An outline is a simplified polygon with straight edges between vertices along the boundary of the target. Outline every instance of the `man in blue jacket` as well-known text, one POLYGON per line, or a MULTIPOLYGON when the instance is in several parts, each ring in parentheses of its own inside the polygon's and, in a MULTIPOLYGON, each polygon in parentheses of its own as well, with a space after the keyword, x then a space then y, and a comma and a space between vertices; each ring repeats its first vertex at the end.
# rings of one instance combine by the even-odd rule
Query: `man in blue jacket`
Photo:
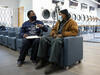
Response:
POLYGON ((32 35, 42 36, 41 32, 43 31, 47 32, 48 31, 47 27, 43 24, 44 23, 38 20, 37 19, 37 18, 33 10, 29 10, 31 11, 28 11, 27 15, 29 19, 29 20, 23 23, 20 34, 21 36, 22 38, 23 36, 24 41, 23 42, 22 49, 21 49, 19 57, 17 61, 17 65, 20 67, 23 65, 24 61, 30 47, 31 48, 32 46, 31 57, 30 59, 32 60, 32 62, 36 61, 37 52, 38 48, 39 42, 40 39, 35 38, 37 39, 26 39, 27 36, 34 36, 32 35))

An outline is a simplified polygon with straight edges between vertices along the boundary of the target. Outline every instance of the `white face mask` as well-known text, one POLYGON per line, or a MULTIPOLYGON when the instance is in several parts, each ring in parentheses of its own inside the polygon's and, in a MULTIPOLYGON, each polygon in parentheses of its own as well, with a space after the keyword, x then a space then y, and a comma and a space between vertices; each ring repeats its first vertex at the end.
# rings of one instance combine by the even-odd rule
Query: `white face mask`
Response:
POLYGON ((61 22, 63 20, 62 16, 59 15, 58 18, 59 21, 61 22))

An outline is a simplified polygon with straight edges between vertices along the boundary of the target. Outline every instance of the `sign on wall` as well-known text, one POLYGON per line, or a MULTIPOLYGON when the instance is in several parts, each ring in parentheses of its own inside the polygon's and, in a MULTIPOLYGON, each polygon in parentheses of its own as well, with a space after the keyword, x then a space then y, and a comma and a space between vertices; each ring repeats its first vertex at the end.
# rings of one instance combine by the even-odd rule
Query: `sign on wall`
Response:
POLYGON ((64 2, 64 0, 52 0, 52 3, 64 2))
POLYGON ((91 11, 95 11, 95 7, 91 6, 89 8, 90 13, 91 11))
POLYGON ((93 14, 95 11, 95 7, 91 6, 89 8, 89 12, 93 14))
POLYGON ((84 3, 81 3, 81 9, 83 10, 88 8, 88 5, 84 3))
POLYGON ((78 5, 78 1, 76 0, 69 0, 69 7, 77 7, 78 5))

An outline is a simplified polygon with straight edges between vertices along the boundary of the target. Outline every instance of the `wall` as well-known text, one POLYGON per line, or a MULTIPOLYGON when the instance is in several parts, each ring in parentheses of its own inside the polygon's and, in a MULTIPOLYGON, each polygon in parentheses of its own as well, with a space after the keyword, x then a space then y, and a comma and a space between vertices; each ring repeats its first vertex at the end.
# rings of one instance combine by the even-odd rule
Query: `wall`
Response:
MULTIPOLYGON (((52 17, 51 17, 48 19, 44 19, 42 16, 42 12, 44 9, 48 9, 49 10, 51 14, 49 15, 52 16, 52 12, 53 12, 55 8, 55 4, 52 4, 52 0, 0 0, 0 6, 8 6, 8 8, 12 8, 14 13, 13 12, 12 21, 12 26, 11 24, 12 28, 14 26, 18 26, 18 7, 20 7, 24 6, 24 21, 28 20, 27 15, 27 11, 31 9, 33 9, 36 13, 38 17, 38 19, 42 20, 46 20, 50 21, 53 20, 52 17)), ((98 6, 90 0, 79 0, 79 5, 76 9, 72 8, 69 8, 69 0, 65 0, 65 4, 62 6, 60 6, 62 10, 63 9, 66 8, 70 11, 68 12, 79 14, 86 14, 96 16, 98 16, 96 15, 100 16, 99 13, 97 15, 97 11, 100 12, 100 8, 98 11, 97 8, 96 7, 98 6), (80 3, 85 3, 89 5, 89 6, 93 6, 96 8, 95 12, 94 10, 94 13, 90 13, 88 10, 84 11, 82 11, 80 7, 80 3)), ((87 23, 79 22, 77 23, 81 24, 85 24, 87 23)))
POLYGON ((19 0, 19 7, 24 7, 24 21, 28 20, 27 16, 27 12, 32 9, 32 0, 19 0))
POLYGON ((23 7, 22 6, 26 9, 24 10, 28 10, 32 9, 32 0, 19 0, 19 7, 23 7))
POLYGON ((8 6, 8 8, 18 8, 18 0, 0 0, 0 6, 8 6))
POLYGON ((32 9, 32 0, 0 0, 0 6, 8 6, 9 9, 10 7, 13 11, 13 16, 11 16, 12 20, 12 24, 9 26, 14 27, 18 27, 18 7, 24 7, 24 21, 28 20, 27 15, 27 11, 31 9, 32 9))
POLYGON ((13 12, 12 18, 12 22, 11 27, 17 27, 18 25, 18 5, 19 1, 17 0, 0 0, 0 6, 8 6, 8 8, 12 8, 13 12))

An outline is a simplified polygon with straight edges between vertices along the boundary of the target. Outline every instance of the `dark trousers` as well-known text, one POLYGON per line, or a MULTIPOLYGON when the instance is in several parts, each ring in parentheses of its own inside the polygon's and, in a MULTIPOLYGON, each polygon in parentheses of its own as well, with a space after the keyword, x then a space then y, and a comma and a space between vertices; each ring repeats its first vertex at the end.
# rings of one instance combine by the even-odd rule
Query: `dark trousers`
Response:
POLYGON ((23 62, 24 61, 27 54, 28 54, 28 50, 31 48, 32 48, 31 53, 31 58, 30 59, 34 61, 35 60, 36 60, 38 48, 40 39, 28 39, 30 40, 25 39, 23 42, 21 52, 20 50, 20 55, 18 59, 18 61, 22 61, 23 62))
POLYGON ((44 37, 42 38, 41 38, 38 50, 38 56, 37 54, 38 57, 43 59, 47 59, 47 58, 49 54, 49 60, 48 58, 49 62, 58 64, 60 60, 61 53, 63 46, 63 38, 56 38, 48 37, 44 37))

